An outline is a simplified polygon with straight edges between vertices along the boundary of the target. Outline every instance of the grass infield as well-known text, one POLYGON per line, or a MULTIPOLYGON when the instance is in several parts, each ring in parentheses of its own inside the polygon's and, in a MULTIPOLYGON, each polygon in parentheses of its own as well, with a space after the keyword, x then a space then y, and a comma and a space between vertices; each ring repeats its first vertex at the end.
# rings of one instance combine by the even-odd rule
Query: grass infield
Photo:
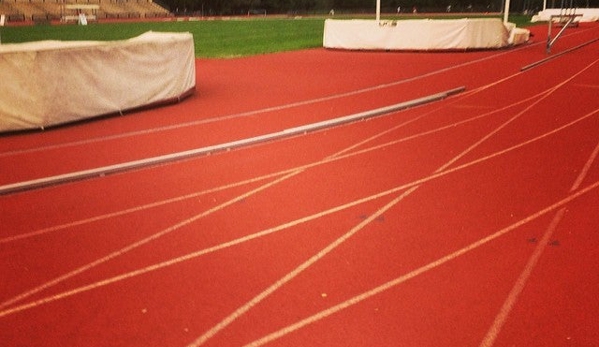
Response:
MULTIPOLYGON (((47 40, 98 40, 103 41, 129 39, 148 31, 167 32, 191 32, 194 37, 196 57, 207 58, 228 58, 295 50, 322 47, 322 40, 325 17, 307 17, 305 18, 271 18, 251 19, 237 18, 211 20, 146 22, 94 23, 87 26, 69 25, 48 25, 12 26, 0 28, 0 38, 2 43, 14 43, 47 40)), ((520 27, 528 24, 530 18, 523 16, 511 16, 510 21, 516 23, 520 27)), ((402 18, 418 18, 413 16, 407 16, 402 18)), ((422 18, 426 18, 427 14, 421 14, 422 18)), ((433 18, 450 18, 438 16, 433 18)), ((398 19, 396 16, 387 19, 398 19)))

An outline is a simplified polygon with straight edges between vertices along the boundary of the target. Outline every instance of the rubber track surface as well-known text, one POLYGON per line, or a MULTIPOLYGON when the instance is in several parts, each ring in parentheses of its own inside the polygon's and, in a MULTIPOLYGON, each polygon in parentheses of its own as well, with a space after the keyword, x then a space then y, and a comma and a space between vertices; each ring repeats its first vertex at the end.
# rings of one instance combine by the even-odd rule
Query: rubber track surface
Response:
MULTIPOLYGON (((465 91, 440 101, 362 121, 256 145, 127 172, 0 196, 0 341, 7 346, 245 346, 593 346, 599 344, 599 236, 599 98, 599 45, 596 41, 523 72, 520 68, 545 58, 546 26, 537 26, 533 42, 524 46, 495 51, 428 53, 347 52, 319 49, 227 60, 197 60, 197 93, 178 104, 41 131, 0 136, 0 185, 115 164, 257 136, 411 100, 465 85, 465 91)), ((599 25, 593 23, 570 29, 553 48, 553 55, 599 37, 599 25)))

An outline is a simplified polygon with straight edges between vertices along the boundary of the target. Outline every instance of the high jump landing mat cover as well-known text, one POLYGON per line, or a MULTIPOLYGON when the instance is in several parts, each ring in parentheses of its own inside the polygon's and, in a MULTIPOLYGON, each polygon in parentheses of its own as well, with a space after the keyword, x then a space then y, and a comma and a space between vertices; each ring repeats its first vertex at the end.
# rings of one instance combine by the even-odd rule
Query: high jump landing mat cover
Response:
POLYGON ((512 23, 504 23, 498 18, 465 18, 461 19, 437 19, 433 20, 425 19, 403 20, 394 21, 388 20, 326 20, 323 41, 324 48, 356 50, 458 50, 479 49, 495 49, 523 43, 528 41, 530 32, 525 29, 518 28, 512 23))
POLYGON ((0 132, 40 128, 77 121, 108 114, 121 113, 127 110, 180 99, 195 90, 195 64, 193 36, 189 33, 166 33, 148 32, 129 40, 105 42, 97 41, 45 41, 0 45, 0 106, 0 132))

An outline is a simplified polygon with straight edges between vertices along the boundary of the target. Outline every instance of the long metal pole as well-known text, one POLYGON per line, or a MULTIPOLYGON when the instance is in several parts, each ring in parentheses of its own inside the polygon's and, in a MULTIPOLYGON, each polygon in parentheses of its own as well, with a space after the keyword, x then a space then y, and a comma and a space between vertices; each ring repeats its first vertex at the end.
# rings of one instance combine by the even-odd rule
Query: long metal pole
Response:
POLYGON ((506 23, 508 22, 508 18, 510 5, 510 0, 506 0, 505 2, 504 15, 503 22, 506 23))
POLYGON ((380 1, 382 0, 376 0, 376 19, 377 23, 380 22, 380 17, 381 5, 380 1))

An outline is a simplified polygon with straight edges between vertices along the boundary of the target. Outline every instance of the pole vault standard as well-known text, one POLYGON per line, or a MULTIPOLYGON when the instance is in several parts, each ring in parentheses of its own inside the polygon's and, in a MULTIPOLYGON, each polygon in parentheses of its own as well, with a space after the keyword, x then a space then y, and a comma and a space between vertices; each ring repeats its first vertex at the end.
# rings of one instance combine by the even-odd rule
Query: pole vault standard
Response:
POLYGON ((510 0, 506 0, 505 3, 504 11, 503 22, 506 23, 508 22, 508 18, 510 5, 510 0))

